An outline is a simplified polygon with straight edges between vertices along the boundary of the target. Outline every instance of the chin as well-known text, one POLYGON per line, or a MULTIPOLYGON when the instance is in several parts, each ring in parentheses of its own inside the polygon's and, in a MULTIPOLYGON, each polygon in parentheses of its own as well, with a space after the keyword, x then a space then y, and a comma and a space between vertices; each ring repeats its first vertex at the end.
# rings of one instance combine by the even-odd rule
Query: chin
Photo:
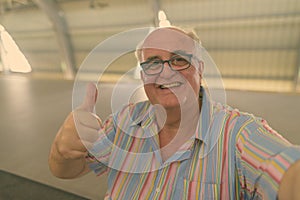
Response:
POLYGON ((180 101, 175 94, 173 94, 169 91, 168 91, 165 93, 154 91, 156 92, 149 92, 149 90, 146 90, 146 94, 147 94, 149 100, 153 105, 158 104, 164 107, 165 109, 172 108, 180 107, 180 101))
POLYGON ((159 104, 165 108, 166 109, 168 109, 180 107, 180 104, 177 98, 175 99, 163 99, 158 101, 157 104, 159 104))
POLYGON ((180 105, 178 104, 164 103, 160 105, 162 105, 165 109, 170 109, 180 107, 180 105))

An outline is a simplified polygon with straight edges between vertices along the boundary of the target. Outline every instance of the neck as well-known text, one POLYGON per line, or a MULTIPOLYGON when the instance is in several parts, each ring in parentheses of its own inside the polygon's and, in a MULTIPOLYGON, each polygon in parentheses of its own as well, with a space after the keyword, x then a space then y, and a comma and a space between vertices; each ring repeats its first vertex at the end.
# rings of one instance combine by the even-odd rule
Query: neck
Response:
POLYGON ((158 121, 160 129, 159 135, 160 145, 162 147, 170 143, 173 139, 178 133, 178 140, 184 141, 184 142, 188 139, 195 133, 197 126, 200 114, 201 106, 202 102, 200 101, 195 105, 187 104, 183 107, 178 107, 163 109, 158 109, 158 112, 156 112, 157 121, 158 121))

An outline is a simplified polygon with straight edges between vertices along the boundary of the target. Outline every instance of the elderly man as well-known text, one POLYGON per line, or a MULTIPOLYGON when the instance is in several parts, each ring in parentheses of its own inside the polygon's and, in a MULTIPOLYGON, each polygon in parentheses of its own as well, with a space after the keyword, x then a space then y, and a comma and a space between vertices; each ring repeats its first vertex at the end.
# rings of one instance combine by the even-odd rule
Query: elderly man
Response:
POLYGON ((122 110, 112 115, 102 124, 99 118, 92 113, 97 97, 97 91, 94 85, 89 85, 86 97, 82 105, 72 113, 68 117, 57 134, 52 146, 49 158, 50 169, 54 175, 63 178, 74 178, 83 175, 92 170, 99 174, 108 173, 108 189, 105 199, 239 199, 298 199, 296 188, 300 186, 299 169, 300 165, 297 161, 300 157, 300 149, 292 145, 269 127, 265 121, 222 104, 213 101, 206 90, 201 85, 202 76, 205 65, 201 58, 197 40, 194 34, 186 32, 176 27, 156 28, 145 39, 138 48, 136 53, 142 67, 141 76, 144 83, 144 89, 149 100, 125 106, 122 110))

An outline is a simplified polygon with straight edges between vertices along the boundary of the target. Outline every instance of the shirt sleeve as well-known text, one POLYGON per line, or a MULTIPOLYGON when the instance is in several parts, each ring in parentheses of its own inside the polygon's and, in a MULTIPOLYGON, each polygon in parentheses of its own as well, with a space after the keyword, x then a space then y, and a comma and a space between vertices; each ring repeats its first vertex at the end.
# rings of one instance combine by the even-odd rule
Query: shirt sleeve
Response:
POLYGON ((236 163, 240 186, 240 197, 243 199, 276 199, 280 182, 286 170, 296 161, 300 158, 300 150, 299 146, 293 145, 270 127, 265 120, 251 116, 239 119, 238 126, 240 127, 237 135, 236 152, 236 163))
POLYGON ((96 175, 100 175, 106 172, 108 168, 108 165, 111 152, 111 148, 112 148, 115 135, 114 120, 113 116, 112 115, 108 117, 108 118, 103 124, 100 130, 99 131, 99 137, 90 150, 89 148, 89 155, 86 160, 91 170, 95 172, 96 175))

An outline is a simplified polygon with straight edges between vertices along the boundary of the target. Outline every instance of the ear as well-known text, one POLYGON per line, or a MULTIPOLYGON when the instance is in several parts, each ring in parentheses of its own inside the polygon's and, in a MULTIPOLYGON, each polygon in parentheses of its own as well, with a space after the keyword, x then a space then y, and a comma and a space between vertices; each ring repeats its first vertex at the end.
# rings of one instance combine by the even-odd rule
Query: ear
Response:
POLYGON ((202 75, 204 70, 204 63, 201 59, 198 63, 199 65, 199 69, 198 69, 200 74, 202 75))
POLYGON ((140 76, 142 81, 145 82, 145 76, 143 70, 140 70, 140 76))

